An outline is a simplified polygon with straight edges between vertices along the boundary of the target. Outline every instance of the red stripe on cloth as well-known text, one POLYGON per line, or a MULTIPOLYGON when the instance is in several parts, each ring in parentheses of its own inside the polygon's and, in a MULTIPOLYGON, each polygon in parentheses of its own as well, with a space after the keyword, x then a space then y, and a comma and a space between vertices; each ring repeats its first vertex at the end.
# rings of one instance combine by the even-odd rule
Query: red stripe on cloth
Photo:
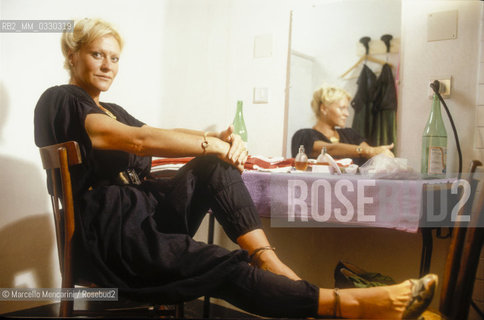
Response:
POLYGON ((188 162, 193 159, 195 158, 193 157, 183 157, 179 158, 165 158, 153 159, 152 162, 152 167, 161 165, 174 164, 183 164, 188 162))

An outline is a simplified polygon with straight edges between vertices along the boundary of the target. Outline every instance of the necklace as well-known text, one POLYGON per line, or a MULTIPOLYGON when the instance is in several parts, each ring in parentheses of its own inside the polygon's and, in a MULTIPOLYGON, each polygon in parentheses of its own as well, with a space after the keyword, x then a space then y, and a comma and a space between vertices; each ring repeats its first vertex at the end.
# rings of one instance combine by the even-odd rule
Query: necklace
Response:
POLYGON ((332 136, 334 137, 331 137, 329 138, 331 143, 338 143, 339 142, 339 138, 332 136))
POLYGON ((337 131, 335 130, 337 129, 333 129, 333 130, 332 134, 325 134, 326 137, 328 137, 331 143, 338 143, 339 141, 339 136, 337 131))
POLYGON ((101 109, 110 117, 116 120, 117 119, 115 115, 107 109, 99 104, 100 109, 101 109))
POLYGON ((331 143, 339 143, 340 139, 339 138, 338 132, 334 129, 333 128, 334 133, 330 134, 325 133, 323 129, 324 128, 319 127, 319 129, 317 125, 316 125, 312 128, 320 132, 326 137, 329 139, 331 143))

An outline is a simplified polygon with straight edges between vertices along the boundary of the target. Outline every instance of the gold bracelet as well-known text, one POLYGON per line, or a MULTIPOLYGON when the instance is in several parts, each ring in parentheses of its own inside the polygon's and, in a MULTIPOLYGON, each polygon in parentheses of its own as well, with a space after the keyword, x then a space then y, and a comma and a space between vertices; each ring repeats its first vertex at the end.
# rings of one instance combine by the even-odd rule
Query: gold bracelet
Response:
POLYGON ((208 139, 207 141, 207 137, 208 133, 206 132, 204 132, 203 139, 204 139, 201 144, 201 146, 203 150, 203 155, 207 154, 206 153, 206 149, 208 148, 209 144, 208 139))
POLYGON ((275 251, 275 248, 271 246, 264 246, 256 249, 250 254, 249 258, 251 261, 264 251, 268 250, 275 251))
POLYGON ((333 292, 334 294, 334 300, 333 313, 333 317, 340 317, 342 316, 341 309, 340 296, 339 292, 339 288, 334 288, 333 292))

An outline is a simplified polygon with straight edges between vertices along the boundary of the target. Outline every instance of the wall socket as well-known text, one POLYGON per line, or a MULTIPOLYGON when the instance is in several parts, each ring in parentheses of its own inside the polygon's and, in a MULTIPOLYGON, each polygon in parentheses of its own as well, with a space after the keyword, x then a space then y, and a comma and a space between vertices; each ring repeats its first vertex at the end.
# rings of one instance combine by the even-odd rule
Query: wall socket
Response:
POLYGON ((429 99, 432 99, 434 92, 432 88, 431 89, 430 84, 436 80, 440 82, 439 92, 444 99, 449 98, 450 98, 451 94, 451 76, 446 76, 444 77, 435 77, 429 80, 428 83, 428 95, 429 99))

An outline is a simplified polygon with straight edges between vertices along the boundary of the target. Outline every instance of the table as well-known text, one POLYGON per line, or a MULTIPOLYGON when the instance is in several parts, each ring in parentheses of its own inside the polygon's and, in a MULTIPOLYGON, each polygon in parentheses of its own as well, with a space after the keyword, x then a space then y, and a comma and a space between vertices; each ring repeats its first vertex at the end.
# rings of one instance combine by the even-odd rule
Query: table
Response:
POLYGON ((297 173, 272 173, 252 171, 245 171, 241 176, 249 191, 260 216, 271 219, 271 226, 276 227, 383 227, 413 233, 422 232, 422 251, 420 269, 421 276, 429 272, 432 250, 432 240, 431 227, 453 226, 449 218, 433 224, 428 223, 434 215, 435 211, 444 211, 444 215, 448 216, 455 200, 448 201, 448 194, 452 185, 456 183, 457 179, 413 180, 399 180, 375 179, 358 175, 340 175, 297 173), (441 202, 444 198, 447 202, 445 208, 436 207, 433 203, 429 208, 429 202, 441 202), (421 229, 422 225, 429 227, 421 229), (441 194, 440 198, 434 195, 441 194))
POLYGON ((332 227, 381 227, 416 233, 420 226, 422 217, 426 217, 426 190, 432 185, 431 189, 446 187, 441 190, 448 190, 448 184, 452 184, 456 179, 420 180, 400 180, 376 179, 358 175, 340 175, 297 173, 272 173, 252 171, 244 171, 242 177, 253 199, 260 216, 273 219, 281 226, 292 226, 305 222, 314 226, 324 227, 328 225, 332 227))

